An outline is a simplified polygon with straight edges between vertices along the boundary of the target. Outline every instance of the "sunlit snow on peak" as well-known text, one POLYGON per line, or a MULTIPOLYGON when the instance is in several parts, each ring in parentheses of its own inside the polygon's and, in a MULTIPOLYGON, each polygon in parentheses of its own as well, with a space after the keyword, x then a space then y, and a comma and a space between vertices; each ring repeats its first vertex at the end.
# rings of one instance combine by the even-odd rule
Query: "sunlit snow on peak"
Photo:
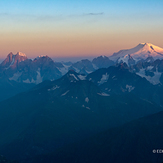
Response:
POLYGON ((120 50, 119 52, 113 54, 110 58, 111 59, 115 61, 117 61, 118 58, 121 58, 127 55, 127 54, 129 55, 135 60, 147 59, 149 57, 153 57, 155 59, 163 59, 163 49, 150 43, 140 43, 140 44, 133 48, 129 49, 120 50))
POLYGON ((17 52, 17 55, 25 57, 27 56, 25 54, 21 52, 17 52))

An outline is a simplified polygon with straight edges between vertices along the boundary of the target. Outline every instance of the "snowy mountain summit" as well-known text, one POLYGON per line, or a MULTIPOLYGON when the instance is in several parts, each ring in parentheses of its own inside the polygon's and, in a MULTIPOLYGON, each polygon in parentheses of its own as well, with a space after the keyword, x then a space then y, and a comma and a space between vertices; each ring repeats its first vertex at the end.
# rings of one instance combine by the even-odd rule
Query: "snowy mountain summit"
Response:
POLYGON ((11 51, 11 53, 9 53, 6 59, 2 62, 1 67, 3 67, 7 69, 11 67, 14 68, 18 65, 17 64, 28 59, 26 55, 25 54, 21 52, 16 52, 18 53, 14 55, 11 51))
POLYGON ((110 58, 110 59, 118 62, 118 63, 122 61, 127 63, 128 65, 128 60, 127 58, 134 60, 135 62, 136 63, 141 60, 145 60, 150 57, 151 59, 151 56, 154 60, 159 59, 163 59, 163 49, 150 43, 142 43, 138 44, 136 47, 129 49, 121 50, 118 52, 113 54, 110 58))

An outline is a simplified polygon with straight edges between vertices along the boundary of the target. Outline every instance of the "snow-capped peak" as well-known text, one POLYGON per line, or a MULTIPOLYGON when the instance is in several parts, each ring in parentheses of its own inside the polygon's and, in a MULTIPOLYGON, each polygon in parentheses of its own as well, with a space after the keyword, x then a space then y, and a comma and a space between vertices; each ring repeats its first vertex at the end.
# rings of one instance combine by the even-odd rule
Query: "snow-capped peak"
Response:
POLYGON ((138 60, 136 61, 143 59, 145 60, 146 59, 149 57, 153 57, 155 59, 163 59, 163 49, 150 43, 141 43, 136 46, 136 47, 129 49, 124 50, 120 50, 119 52, 113 54, 110 58, 111 59, 115 61, 119 58, 126 56, 128 53, 134 60, 138 60))
POLYGON ((100 57, 104 58, 107 57, 103 55, 100 57))
POLYGON ((163 49, 157 46, 150 43, 140 43, 145 46, 144 47, 144 48, 151 49, 157 52, 163 53, 163 49))
POLYGON ((37 57, 34 59, 38 59, 37 60, 44 57, 49 57, 46 55, 41 55, 37 57))
POLYGON ((17 54, 15 54, 21 56, 26 57, 26 55, 25 54, 21 52, 17 52, 17 54))
POLYGON ((47 55, 41 55, 39 56, 38 57, 38 58, 47 57, 47 55))
POLYGON ((128 66, 133 65, 135 64, 135 60, 128 54, 123 57, 121 57, 116 61, 119 63, 126 63, 128 66))
POLYGON ((7 56, 7 57, 1 64, 1 66, 5 68, 5 69, 9 69, 12 65, 12 68, 15 68, 17 64, 18 63, 19 63, 27 59, 28 59, 26 55, 25 54, 21 52, 16 52, 18 53, 14 55, 11 51, 7 56))

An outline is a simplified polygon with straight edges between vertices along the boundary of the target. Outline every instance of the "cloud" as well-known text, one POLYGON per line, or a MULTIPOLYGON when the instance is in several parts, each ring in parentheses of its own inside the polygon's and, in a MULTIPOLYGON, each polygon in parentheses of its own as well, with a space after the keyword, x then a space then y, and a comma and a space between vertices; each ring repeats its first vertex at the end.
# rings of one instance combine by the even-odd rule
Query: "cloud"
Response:
POLYGON ((98 13, 87 13, 83 15, 85 16, 95 16, 104 15, 104 13, 102 12, 98 13))

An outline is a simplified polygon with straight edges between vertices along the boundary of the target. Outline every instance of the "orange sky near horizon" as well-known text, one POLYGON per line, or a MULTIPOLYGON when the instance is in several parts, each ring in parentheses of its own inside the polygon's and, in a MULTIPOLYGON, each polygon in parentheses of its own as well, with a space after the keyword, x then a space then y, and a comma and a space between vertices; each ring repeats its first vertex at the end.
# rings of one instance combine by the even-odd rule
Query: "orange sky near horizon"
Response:
POLYGON ((64 34, 60 35, 56 33, 51 34, 39 33, 33 34, 29 33, 29 34, 25 33, 19 34, 13 33, 15 34, 9 34, 3 38, 2 36, 0 40, 1 49, 0 54, 0 58, 4 58, 9 52, 13 52, 15 54, 20 51, 26 54, 30 58, 34 58, 40 55, 47 55, 50 57, 74 57, 87 56, 112 55, 113 53, 123 49, 131 48, 142 42, 149 42, 158 46, 162 47, 159 39, 160 35, 159 33, 154 35, 154 37, 150 38, 151 36, 147 37, 148 33, 142 33, 142 34, 135 32, 125 33, 110 33, 96 32, 98 33, 90 32, 81 33, 74 33, 74 35, 71 33, 64 34))
POLYGON ((126 0, 122 2, 118 0, 112 1, 100 0, 102 1, 96 0, 96 3, 92 0, 88 3, 87 1, 80 2, 72 1, 68 5, 62 0, 60 2, 56 1, 48 0, 48 2, 42 1, 40 3, 29 0, 29 1, 18 1, 4 1, 0 1, 0 59, 7 57, 5 56, 11 52, 15 54, 19 51, 25 53, 28 58, 34 58, 40 55, 47 55, 52 58, 59 57, 66 57, 97 56, 104 55, 108 56, 120 50, 132 48, 143 42, 147 42, 163 48, 163 13, 161 9, 162 1, 155 2, 155 1, 138 1, 132 1, 126 0))

